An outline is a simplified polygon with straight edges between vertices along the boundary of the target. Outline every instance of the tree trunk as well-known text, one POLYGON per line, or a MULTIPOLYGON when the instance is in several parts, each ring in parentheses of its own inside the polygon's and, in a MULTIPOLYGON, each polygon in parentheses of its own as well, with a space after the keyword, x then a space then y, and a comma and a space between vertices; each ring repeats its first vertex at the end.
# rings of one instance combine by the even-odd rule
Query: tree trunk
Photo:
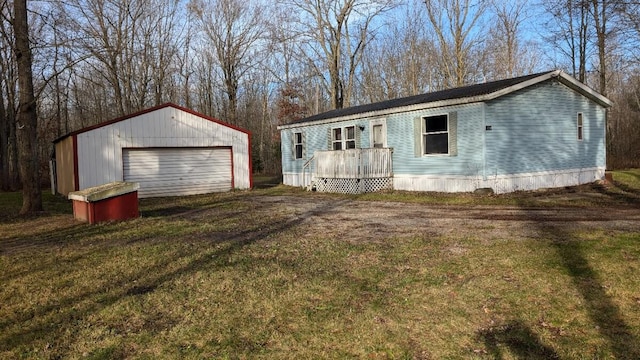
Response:
POLYGON ((238 98, 237 100, 238 92, 238 81, 234 72, 233 67, 229 67, 229 71, 225 71, 225 79, 226 91, 229 103, 227 117, 229 117, 225 120, 234 125, 238 125, 239 126, 237 113, 238 109, 238 98))
MULTIPOLYGON (((9 129, 8 147, 9 165, 9 190, 14 191, 18 190, 20 186, 20 177, 18 161, 18 157, 16 119, 16 114, 14 108, 12 107, 7 109, 7 118, 9 129)), ((8 104, 15 104, 15 94, 8 94, 8 104)))
MULTIPOLYGON (((7 137, 0 139, 0 153, 0 160, 2 168, 2 190, 15 191, 20 188, 19 184, 20 182, 18 169, 16 131, 16 114, 14 105, 15 103, 16 90, 14 85, 15 81, 15 65, 11 57, 6 58, 1 57, 0 70, 4 77, 4 84, 0 89, 0 98, 7 100, 2 102, 3 113, 1 114, 0 129, 3 133, 0 137, 7 137)), ((10 42, 9 38, 3 29, 3 36, 7 44, 10 42)))
POLYGON ((15 54, 17 64, 19 96, 19 104, 17 118, 17 134, 19 158, 19 169, 22 181, 23 191, 23 204, 19 214, 27 214, 42 211, 42 199, 39 181, 39 166, 37 146, 37 121, 36 106, 32 75, 32 61, 29 37, 26 0, 15 0, 14 5, 14 14, 15 54))
POLYGON ((592 0, 593 8, 593 14, 597 39, 599 66, 599 91, 602 95, 607 96, 607 88, 606 81, 607 77, 606 56, 607 54, 606 47, 608 8, 608 4, 607 0, 597 1, 599 0, 592 0))
POLYGON ((584 84, 586 84, 586 75, 587 56, 588 30, 588 22, 587 18, 588 12, 587 6, 589 5, 584 2, 586 1, 581 1, 580 6, 580 18, 579 45, 579 75, 578 80, 584 84))
POLYGON ((2 87, 0 85, 0 190, 6 191, 9 190, 10 175, 9 170, 9 130, 10 132, 9 124, 9 120, 6 113, 4 103, 4 96, 2 87))

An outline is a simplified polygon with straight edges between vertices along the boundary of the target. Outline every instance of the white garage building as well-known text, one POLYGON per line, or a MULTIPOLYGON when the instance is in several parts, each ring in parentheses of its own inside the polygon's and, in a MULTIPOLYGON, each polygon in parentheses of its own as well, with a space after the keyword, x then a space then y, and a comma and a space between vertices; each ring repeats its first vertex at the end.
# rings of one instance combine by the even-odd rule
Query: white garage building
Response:
POLYGON ((55 190, 64 196, 71 192, 115 181, 131 181, 140 183, 139 197, 189 195, 252 188, 250 135, 247 131, 174 104, 165 104, 76 131, 55 140, 55 190))

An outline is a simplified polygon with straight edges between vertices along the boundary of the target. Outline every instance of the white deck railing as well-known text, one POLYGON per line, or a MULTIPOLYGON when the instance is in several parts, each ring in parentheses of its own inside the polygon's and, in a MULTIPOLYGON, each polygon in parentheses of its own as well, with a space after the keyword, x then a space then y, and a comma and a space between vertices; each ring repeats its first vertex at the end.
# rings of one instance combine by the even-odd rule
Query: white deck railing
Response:
POLYGON ((314 155, 314 160, 316 164, 314 178, 340 178, 344 179, 348 178, 359 179, 393 177, 392 164, 392 157, 393 149, 389 148, 368 148, 366 149, 352 149, 340 151, 316 151, 314 155))
POLYGON ((315 160, 315 156, 313 156, 305 162, 303 166, 302 173, 302 183, 301 183, 303 187, 310 187, 312 184, 313 177, 312 170, 312 165, 315 160))

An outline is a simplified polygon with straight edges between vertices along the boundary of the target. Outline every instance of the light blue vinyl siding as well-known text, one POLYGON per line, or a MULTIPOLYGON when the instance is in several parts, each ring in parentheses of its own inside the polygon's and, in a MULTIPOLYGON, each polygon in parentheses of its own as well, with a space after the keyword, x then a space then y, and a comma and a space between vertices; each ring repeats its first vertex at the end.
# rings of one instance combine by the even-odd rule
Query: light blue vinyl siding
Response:
POLYGON ((493 130, 485 132, 486 142, 486 176, 584 168, 605 167, 605 135, 604 124, 605 112, 603 108, 574 91, 556 81, 548 81, 499 98, 487 103, 486 112, 486 124, 491 126, 493 130), (584 120, 584 138, 581 142, 577 138, 577 112, 582 112, 584 120))
POLYGON ((393 166, 394 174, 426 175, 451 175, 472 176, 481 174, 483 161, 482 154, 483 103, 477 103, 469 105, 441 108, 394 114, 387 117, 387 137, 388 147, 394 148, 393 159, 393 166), (414 122, 415 117, 423 117, 450 113, 457 112, 457 156, 443 155, 424 155, 416 158, 415 149, 414 122))
POLYGON ((330 150, 329 145, 329 132, 331 128, 354 126, 356 127, 356 137, 359 142, 355 146, 359 148, 366 148, 370 147, 369 140, 369 119, 357 120, 341 122, 336 122, 327 124, 302 126, 281 131, 282 168, 284 173, 302 173, 304 164, 317 150, 330 150), (293 146, 293 134, 297 132, 302 132, 305 140, 305 148, 303 152, 307 156, 302 159, 294 159, 293 146), (359 126, 364 126, 365 130, 361 131, 359 126))
MULTIPOLYGON (((446 174, 451 175, 467 175, 472 176, 481 174, 483 161, 482 154, 482 138, 484 105, 480 103, 468 105, 409 112, 394 114, 386 116, 387 146, 394 149, 393 158, 393 169, 395 174, 432 175, 446 174), (435 155, 416 157, 414 151, 414 118, 449 113, 457 112, 458 125, 457 136, 457 144, 458 152, 457 156, 441 155, 435 155)), ((302 168, 307 159, 293 160, 292 139, 294 132, 303 132, 306 140, 306 153, 308 158, 317 150, 328 150, 328 138, 329 130, 336 127, 356 126, 356 131, 361 132, 359 148, 370 148, 370 121, 381 118, 375 117, 327 124, 303 126, 282 131, 282 144, 283 172, 302 172, 302 168), (364 126, 364 131, 359 130, 358 126, 364 126)))

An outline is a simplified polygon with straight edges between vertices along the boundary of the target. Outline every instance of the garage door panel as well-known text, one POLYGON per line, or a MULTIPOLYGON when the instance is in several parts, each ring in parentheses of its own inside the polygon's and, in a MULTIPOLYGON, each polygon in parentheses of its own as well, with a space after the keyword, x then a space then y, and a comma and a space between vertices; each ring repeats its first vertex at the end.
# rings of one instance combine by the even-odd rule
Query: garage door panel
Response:
MULTIPOLYGON (((221 185, 217 186, 208 185, 204 186, 196 184, 182 184, 184 183, 173 185, 171 184, 150 182, 146 184, 148 189, 139 195, 145 198, 153 197, 176 196, 181 196, 202 194, 216 192, 222 192, 229 191, 229 187, 221 185)), ((141 189, 142 191, 142 184, 141 189)))
POLYGON ((229 148, 150 148, 148 149, 123 149, 123 172, 125 181, 132 181, 140 183, 139 197, 165 196, 189 195, 225 191, 230 190, 232 181, 231 152, 229 148))
MULTIPOLYGON (((211 177, 215 177, 215 174, 211 174, 211 170, 207 168, 200 168, 196 169, 185 167, 161 167, 161 170, 153 168, 138 167, 128 172, 129 176, 144 177, 150 177, 154 178, 160 175, 164 177, 168 177, 173 176, 178 177, 200 176, 211 177)), ((226 165, 222 165, 215 167, 219 169, 226 165)), ((198 166, 197 164, 192 166, 198 166)))
POLYGON ((223 186, 229 186, 225 183, 231 179, 224 178, 205 180, 186 180, 182 178, 171 177, 169 178, 163 178, 160 180, 156 178, 146 178, 142 179, 143 182, 151 185, 158 186, 190 186, 194 185, 205 186, 213 186, 217 183, 221 183, 223 186))

